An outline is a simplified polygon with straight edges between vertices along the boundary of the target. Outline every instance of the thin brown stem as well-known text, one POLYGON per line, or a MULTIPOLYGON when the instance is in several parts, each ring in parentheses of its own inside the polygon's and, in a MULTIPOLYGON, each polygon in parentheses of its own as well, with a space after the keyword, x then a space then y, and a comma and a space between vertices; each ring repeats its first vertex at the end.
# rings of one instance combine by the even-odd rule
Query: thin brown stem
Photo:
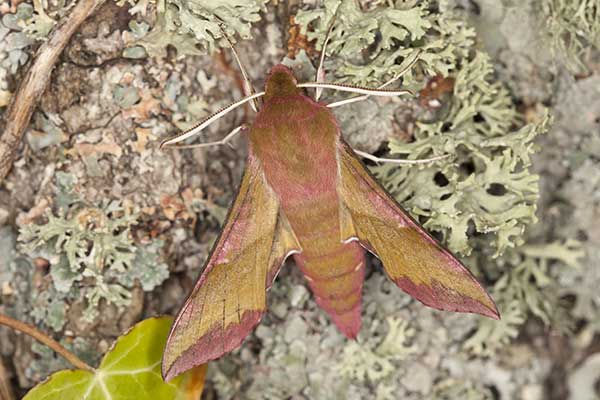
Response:
POLYGON ((16 398, 11 387, 11 384, 5 367, 1 356, 0 359, 0 400, 15 400, 16 398))
POLYGON ((45 90, 50 79, 51 73, 60 55, 72 36, 83 22, 99 6, 106 0, 80 0, 68 15, 57 24, 50 34, 47 41, 40 47, 26 74, 12 98, 6 113, 6 126, 0 137, 0 182, 6 177, 11 168, 23 135, 35 108, 45 90))
POLYGON ((83 370, 94 371, 94 369, 60 344, 60 343, 47 335, 41 332, 34 327, 25 323, 2 314, 0 314, 0 325, 4 325, 21 332, 35 339, 41 343, 47 346, 60 355, 75 367, 83 370))

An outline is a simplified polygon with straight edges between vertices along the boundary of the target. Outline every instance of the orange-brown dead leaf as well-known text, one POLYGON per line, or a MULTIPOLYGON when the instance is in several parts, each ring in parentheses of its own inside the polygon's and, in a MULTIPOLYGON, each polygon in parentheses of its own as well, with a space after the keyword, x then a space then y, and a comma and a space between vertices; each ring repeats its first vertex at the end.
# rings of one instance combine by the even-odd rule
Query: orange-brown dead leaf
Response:
POLYGON ((192 190, 192 188, 188 187, 182 191, 181 196, 185 204, 188 209, 192 209, 194 200, 196 200, 205 201, 204 194, 202 190, 197 188, 192 190))
POLYGON ((72 156, 78 155, 82 158, 88 157, 92 155, 105 154, 111 154, 118 158, 120 158, 122 154, 122 150, 120 146, 116 143, 114 137, 109 134, 104 136, 101 142, 96 144, 88 143, 76 143, 73 148, 66 151, 66 154, 72 156))
POLYGON ((137 127, 135 131, 137 138, 137 140, 131 143, 132 149, 138 153, 142 153, 145 149, 147 143, 155 137, 151 134, 152 130, 149 128, 143 128, 137 127))
POLYGON ((290 16, 289 19, 289 30, 288 28, 289 38, 287 44, 287 56, 292 59, 295 59, 300 50, 305 50, 309 57, 315 57, 319 55, 319 52, 314 48, 315 40, 309 41, 306 35, 302 35, 300 25, 296 24, 294 16, 290 16))
POLYGON ((166 195, 162 196, 160 200, 160 204, 162 208, 163 213, 170 221, 181 220, 188 221, 192 221, 192 224, 195 223, 195 216, 188 208, 180 195, 176 194, 177 195, 166 195))
POLYGON ((152 95, 149 90, 143 90, 141 94, 141 99, 138 103, 131 107, 122 111, 123 118, 127 119, 131 118, 137 121, 144 121, 149 119, 151 115, 155 115, 159 114, 161 108, 161 104, 159 100, 155 99, 152 95))
POLYGON ((430 79, 425 88, 422 89, 419 93, 419 104, 423 107, 429 109, 436 109, 442 106, 443 97, 453 92, 455 81, 455 79, 451 77, 444 77, 441 75, 437 75, 430 79))
POLYGON ((141 207, 141 212, 147 215, 151 215, 150 216, 154 215, 156 211, 156 207, 152 206, 141 207))
POLYGON ((1 287, 0 289, 0 293, 4 296, 11 296, 15 292, 13 288, 10 284, 9 282, 3 282, 1 287))
POLYGON ((44 214, 44 213, 49 206, 49 202, 47 199, 43 198, 39 203, 29 210, 26 214, 22 214, 17 217, 17 225, 27 225, 32 223, 35 219, 44 214))
POLYGON ((186 376, 185 381, 182 386, 184 387, 183 400, 195 400, 199 399, 204 387, 205 379, 207 371, 207 364, 203 364, 190 370, 186 376))

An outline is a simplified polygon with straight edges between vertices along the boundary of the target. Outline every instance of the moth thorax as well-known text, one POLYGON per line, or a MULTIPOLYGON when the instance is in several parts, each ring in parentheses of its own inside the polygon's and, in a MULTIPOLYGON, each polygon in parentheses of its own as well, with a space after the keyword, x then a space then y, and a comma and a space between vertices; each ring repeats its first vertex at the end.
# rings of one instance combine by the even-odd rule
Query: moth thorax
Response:
POLYGON ((297 87, 297 81, 292 72, 288 67, 280 64, 272 68, 267 78, 265 86, 265 100, 267 100, 278 97, 283 97, 297 94, 301 91, 297 87))

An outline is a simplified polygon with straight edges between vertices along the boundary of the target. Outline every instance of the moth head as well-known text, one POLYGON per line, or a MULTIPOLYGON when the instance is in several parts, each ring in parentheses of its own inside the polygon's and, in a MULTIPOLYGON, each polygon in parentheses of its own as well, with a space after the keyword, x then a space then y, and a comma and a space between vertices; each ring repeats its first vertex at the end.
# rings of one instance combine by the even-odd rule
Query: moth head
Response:
POLYGON ((265 100, 268 100, 272 98, 299 94, 300 90, 297 86, 297 81, 291 69, 283 64, 278 64, 271 69, 266 79, 265 86, 265 100))

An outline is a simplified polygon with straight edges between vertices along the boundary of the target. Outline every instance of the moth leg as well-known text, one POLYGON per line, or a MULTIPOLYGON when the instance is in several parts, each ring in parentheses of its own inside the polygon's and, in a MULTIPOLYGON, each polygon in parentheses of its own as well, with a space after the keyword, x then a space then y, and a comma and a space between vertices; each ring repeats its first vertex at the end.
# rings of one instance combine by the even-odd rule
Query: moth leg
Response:
POLYGON ((218 141, 197 144, 183 145, 172 145, 168 147, 180 149, 199 148, 215 146, 229 144, 231 147, 230 141, 237 135, 248 127, 247 124, 243 124, 235 128, 222 139, 218 141))
MULTIPOLYGON (((418 60, 422 50, 419 49, 412 54, 408 63, 391 79, 381 85, 376 89, 383 89, 391 84, 395 82, 399 79, 408 71, 413 68, 418 60)), ((332 108, 356 102, 365 100, 372 95, 367 94, 366 95, 354 97, 349 99, 343 100, 328 104, 327 107, 332 108)), ((376 96, 378 94, 371 94, 376 96)))
MULTIPOLYGON (((249 96, 254 95, 256 92, 251 83, 249 77, 245 68, 242 63, 240 58, 232 42, 225 31, 221 23, 218 23, 219 27, 223 36, 226 40, 230 48, 242 75, 244 83, 244 95, 249 96)), ((259 99, 252 99, 251 106, 253 111, 257 112, 260 107, 259 99)))
POLYGON ((377 163, 389 163, 403 165, 427 164, 447 158, 451 155, 448 154, 429 158, 425 159, 412 160, 404 159, 397 159, 383 158, 377 157, 369 153, 365 152, 356 149, 352 149, 356 154, 362 157, 377 163))
MULTIPOLYGON (((318 83, 323 82, 325 79, 324 60, 326 55, 326 51, 327 45, 330 40, 330 36, 333 29, 336 18, 337 12, 336 8, 336 14, 334 14, 330 23, 320 55, 320 59, 316 73, 315 82, 318 83)), ((317 87, 315 91, 315 101, 318 101, 322 93, 322 88, 317 87)))

